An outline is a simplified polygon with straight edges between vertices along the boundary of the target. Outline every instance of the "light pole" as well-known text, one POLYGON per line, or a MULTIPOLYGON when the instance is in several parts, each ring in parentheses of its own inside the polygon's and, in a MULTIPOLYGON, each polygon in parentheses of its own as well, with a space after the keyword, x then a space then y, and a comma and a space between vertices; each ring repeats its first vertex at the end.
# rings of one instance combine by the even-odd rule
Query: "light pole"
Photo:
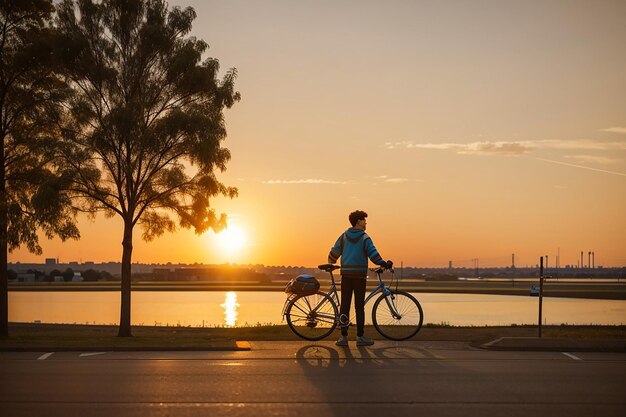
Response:
POLYGON ((544 280, 543 273, 544 266, 543 261, 543 257, 540 257, 540 277, 539 298, 539 302, 538 325, 538 337, 541 338, 542 336, 542 306, 543 284, 544 280))

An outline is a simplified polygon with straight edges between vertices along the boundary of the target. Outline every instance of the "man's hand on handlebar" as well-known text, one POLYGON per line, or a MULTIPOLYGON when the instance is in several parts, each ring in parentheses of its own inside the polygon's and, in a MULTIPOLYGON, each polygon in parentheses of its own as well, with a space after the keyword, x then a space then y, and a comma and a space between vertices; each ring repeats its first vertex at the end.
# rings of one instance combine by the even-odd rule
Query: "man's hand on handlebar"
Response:
MULTIPOLYGON (((381 264, 379 264, 379 268, 381 268, 384 270, 392 270, 393 268, 393 262, 390 260, 386 261, 382 261, 384 262, 381 264)), ((371 270, 376 270, 374 269, 373 269, 371 270)))

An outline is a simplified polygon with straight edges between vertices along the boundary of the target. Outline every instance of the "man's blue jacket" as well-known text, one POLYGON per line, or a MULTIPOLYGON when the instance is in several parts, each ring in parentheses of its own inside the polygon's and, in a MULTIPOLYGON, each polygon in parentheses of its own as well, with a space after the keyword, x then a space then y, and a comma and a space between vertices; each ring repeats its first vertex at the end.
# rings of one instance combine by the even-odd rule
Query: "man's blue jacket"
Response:
POLYGON ((341 276, 359 277, 363 278, 367 276, 368 258, 374 263, 380 265, 384 265, 385 263, 373 243, 371 239, 363 230, 351 227, 339 237, 329 253, 328 259, 329 263, 334 263, 341 257, 341 276))

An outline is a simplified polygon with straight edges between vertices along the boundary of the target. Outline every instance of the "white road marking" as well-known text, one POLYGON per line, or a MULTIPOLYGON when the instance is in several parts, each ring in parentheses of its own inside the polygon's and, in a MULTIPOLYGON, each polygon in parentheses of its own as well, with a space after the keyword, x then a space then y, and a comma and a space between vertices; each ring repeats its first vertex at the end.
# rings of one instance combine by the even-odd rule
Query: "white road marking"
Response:
POLYGON ((82 357, 86 357, 100 355, 107 353, 105 352, 92 352, 88 353, 83 353, 78 356, 82 357))
POLYGON ((40 356, 37 360, 45 360, 50 357, 50 356, 54 354, 54 352, 48 352, 50 353, 46 353, 40 356))
POLYGON ((564 355, 569 357, 574 360, 582 361, 582 359, 572 354, 565 352, 560 352, 564 355))

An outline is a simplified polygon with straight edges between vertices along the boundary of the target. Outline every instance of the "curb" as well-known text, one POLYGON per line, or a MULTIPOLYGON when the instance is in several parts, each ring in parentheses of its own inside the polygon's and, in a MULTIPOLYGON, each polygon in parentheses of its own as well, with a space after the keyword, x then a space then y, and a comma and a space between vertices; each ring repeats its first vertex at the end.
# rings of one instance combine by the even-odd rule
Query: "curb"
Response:
POLYGON ((153 351, 251 351, 251 344, 247 341, 237 341, 221 346, 216 345, 210 346, 189 346, 173 347, 169 346, 165 347, 155 346, 83 346, 61 346, 5 347, 0 347, 0 352, 67 352, 130 352, 153 351))
POLYGON ((571 352, 626 352, 626 339, 571 339, 549 338, 525 337, 502 337, 480 345, 479 347, 486 350, 507 351, 556 351, 560 352, 564 351, 571 352))

